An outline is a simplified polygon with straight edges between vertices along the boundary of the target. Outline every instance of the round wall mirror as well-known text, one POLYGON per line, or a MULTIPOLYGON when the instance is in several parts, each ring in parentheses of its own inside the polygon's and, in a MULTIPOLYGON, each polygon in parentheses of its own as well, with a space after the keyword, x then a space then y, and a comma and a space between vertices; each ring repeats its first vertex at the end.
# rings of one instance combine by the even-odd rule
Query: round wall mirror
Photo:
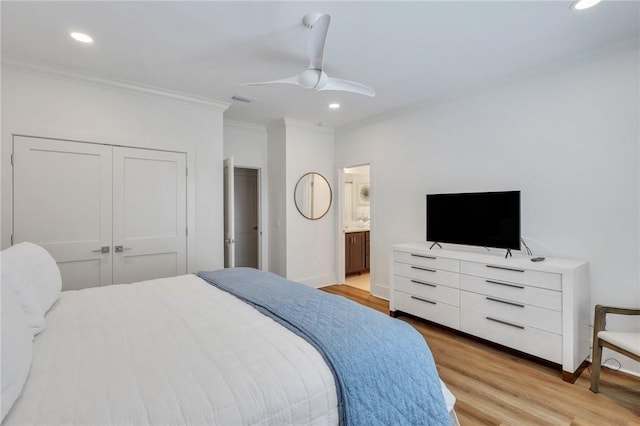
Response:
POLYGON ((297 209, 306 219, 315 220, 322 218, 329 210, 332 199, 332 193, 331 188, 327 180, 322 174, 311 172, 302 176, 296 184, 294 198, 297 209))

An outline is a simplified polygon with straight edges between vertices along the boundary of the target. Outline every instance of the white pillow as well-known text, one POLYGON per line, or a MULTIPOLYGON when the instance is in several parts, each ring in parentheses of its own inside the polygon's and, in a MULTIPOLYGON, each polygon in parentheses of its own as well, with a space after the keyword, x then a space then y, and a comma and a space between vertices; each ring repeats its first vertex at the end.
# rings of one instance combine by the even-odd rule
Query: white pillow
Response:
POLYGON ((28 325, 24 312, 13 290, 3 282, 0 295, 1 301, 1 334, 2 338, 1 345, 1 400, 0 404, 1 415, 0 422, 3 420, 20 394, 26 381, 32 360, 33 340, 34 336, 28 325))
POLYGON ((37 245, 27 242, 22 242, 0 252, 2 267, 2 281, 12 288, 24 311, 28 324, 32 331, 34 336, 43 330, 45 321, 44 315, 58 298, 61 291, 61 277, 59 269, 55 261, 45 249, 37 245))

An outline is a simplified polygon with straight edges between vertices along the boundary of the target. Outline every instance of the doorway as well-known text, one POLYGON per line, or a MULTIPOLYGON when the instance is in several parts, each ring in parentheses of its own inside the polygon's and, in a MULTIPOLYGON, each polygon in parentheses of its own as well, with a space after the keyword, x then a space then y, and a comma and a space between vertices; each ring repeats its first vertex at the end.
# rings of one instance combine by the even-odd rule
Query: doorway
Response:
POLYGON ((249 267, 260 268, 259 255, 259 187, 258 170, 254 169, 235 167, 234 170, 235 190, 234 197, 235 241, 235 259, 236 267, 249 267))
POLYGON ((370 292, 371 288, 370 276, 371 264, 371 242, 370 211, 371 196, 370 177, 370 167, 368 164, 354 167, 343 168, 344 195, 342 201, 342 229, 344 237, 344 265, 345 277, 344 281, 346 285, 370 292))
POLYGON ((244 167, 235 167, 232 157, 225 160, 224 191, 225 263, 225 267, 252 267, 260 270, 262 266, 261 249, 261 223, 260 184, 261 176, 260 169, 244 167))

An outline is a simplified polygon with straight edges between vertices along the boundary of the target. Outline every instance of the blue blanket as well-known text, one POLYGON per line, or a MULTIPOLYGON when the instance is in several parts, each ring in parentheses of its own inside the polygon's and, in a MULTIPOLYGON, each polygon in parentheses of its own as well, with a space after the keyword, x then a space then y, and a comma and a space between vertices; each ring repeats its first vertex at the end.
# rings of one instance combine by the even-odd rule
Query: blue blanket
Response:
POLYGON ((446 425, 450 423, 434 361, 423 337, 410 325, 343 298, 284 279, 276 275, 249 268, 236 268, 197 273, 201 278, 250 304, 311 343, 322 355, 334 374, 337 389, 340 420, 340 425, 446 425))

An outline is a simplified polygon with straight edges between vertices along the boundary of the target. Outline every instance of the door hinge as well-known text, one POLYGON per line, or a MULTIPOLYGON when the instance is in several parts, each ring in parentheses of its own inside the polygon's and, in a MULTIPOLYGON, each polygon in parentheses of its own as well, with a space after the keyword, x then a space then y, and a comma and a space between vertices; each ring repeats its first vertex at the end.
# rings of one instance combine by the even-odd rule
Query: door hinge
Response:
POLYGON ((185 167, 185 171, 187 177, 188 175, 188 167, 185 167))
POLYGON ((185 235, 188 236, 188 227, 186 227, 185 230, 185 235))
POLYGON ((14 236, 15 235, 11 234, 10 239, 10 244, 13 245, 14 245, 14 236))
POLYGON ((10 158, 11 160, 11 165, 14 166, 14 154, 12 153, 10 158))

